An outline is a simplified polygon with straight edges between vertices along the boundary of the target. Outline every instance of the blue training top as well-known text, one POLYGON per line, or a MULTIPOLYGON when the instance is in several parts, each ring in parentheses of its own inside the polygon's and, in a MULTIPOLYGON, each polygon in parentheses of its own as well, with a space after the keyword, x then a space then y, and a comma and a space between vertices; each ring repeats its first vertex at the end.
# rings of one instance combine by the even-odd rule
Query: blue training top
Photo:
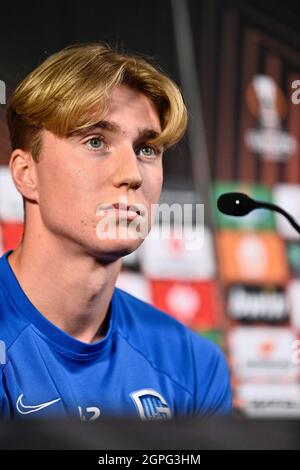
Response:
POLYGON ((12 250, 8 250, 0 259, 0 416, 23 419, 37 417, 76 416, 83 420, 94 420, 103 416, 129 416, 144 419, 162 419, 179 416, 228 413, 231 409, 231 395, 229 371, 222 352, 217 346, 193 332, 176 320, 153 306, 115 287, 108 311, 109 325, 105 336, 99 342, 88 344, 80 341, 61 330, 43 316, 31 302, 22 289, 7 259, 12 250))

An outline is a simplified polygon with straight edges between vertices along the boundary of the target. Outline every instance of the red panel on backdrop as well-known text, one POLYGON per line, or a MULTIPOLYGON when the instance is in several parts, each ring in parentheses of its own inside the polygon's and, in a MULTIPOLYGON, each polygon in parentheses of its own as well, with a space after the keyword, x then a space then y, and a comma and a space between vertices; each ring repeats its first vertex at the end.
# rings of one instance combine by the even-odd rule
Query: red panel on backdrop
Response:
POLYGON ((221 308, 220 295, 215 281, 200 281, 156 280, 150 279, 150 287, 153 304, 160 309, 168 313, 189 327, 196 329, 212 329, 220 326, 221 314, 221 308))
POLYGON ((15 249, 19 243, 21 239, 23 232, 23 223, 15 222, 1 222, 2 238, 3 246, 3 250, 4 252, 10 249, 15 249))

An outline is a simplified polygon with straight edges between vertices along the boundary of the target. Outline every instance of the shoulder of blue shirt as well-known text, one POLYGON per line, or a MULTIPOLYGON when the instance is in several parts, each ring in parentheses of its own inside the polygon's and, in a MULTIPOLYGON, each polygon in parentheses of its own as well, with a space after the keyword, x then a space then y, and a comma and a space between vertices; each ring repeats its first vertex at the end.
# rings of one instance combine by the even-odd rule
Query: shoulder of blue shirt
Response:
POLYGON ((144 301, 118 288, 120 301, 127 304, 128 309, 122 309, 124 316, 118 323, 120 334, 125 336, 128 341, 151 361, 155 367, 161 370, 166 370, 169 376, 193 395, 198 410, 205 410, 209 413, 215 410, 226 413, 231 410, 231 390, 229 369, 223 351, 210 340, 193 331, 167 313, 144 301))

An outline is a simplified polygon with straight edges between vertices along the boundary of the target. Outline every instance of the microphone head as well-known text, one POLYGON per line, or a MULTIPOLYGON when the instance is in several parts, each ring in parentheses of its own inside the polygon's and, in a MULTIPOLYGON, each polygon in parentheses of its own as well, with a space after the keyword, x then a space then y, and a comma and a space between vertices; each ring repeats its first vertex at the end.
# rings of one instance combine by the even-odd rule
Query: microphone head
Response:
POLYGON ((233 192, 231 193, 227 193, 223 194, 218 198, 217 205, 218 209, 223 213, 227 215, 238 216, 242 216, 246 215, 258 206, 255 201, 245 194, 237 192, 233 192))

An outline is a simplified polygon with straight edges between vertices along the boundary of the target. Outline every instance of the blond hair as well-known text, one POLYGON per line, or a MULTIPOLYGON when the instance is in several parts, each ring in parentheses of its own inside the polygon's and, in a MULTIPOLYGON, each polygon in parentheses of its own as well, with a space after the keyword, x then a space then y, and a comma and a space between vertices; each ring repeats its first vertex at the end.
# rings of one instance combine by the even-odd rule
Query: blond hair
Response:
POLYGON ((152 65, 149 59, 135 54, 121 53, 104 43, 90 43, 69 46, 52 55, 36 68, 22 81, 8 100, 7 119, 12 149, 20 148, 31 152, 34 160, 38 161, 41 145, 40 133, 43 128, 51 131, 61 137, 66 137, 77 131, 92 126, 101 120, 108 110, 111 92, 116 86, 124 84, 143 92, 155 105, 160 118, 162 133, 148 142, 167 148, 175 144, 184 134, 187 124, 187 111, 180 91, 176 84, 157 66, 152 65))

